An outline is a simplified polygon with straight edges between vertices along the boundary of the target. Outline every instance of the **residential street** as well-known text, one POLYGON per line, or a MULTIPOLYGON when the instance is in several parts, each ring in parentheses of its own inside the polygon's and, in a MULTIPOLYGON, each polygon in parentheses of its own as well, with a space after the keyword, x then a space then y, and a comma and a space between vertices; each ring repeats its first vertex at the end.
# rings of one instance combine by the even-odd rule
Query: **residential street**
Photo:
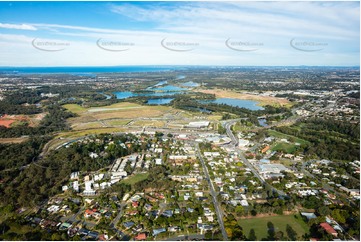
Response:
POLYGON ((223 216, 223 214, 217 199, 217 193, 216 193, 212 182, 209 175, 208 169, 200 152, 199 145, 197 142, 195 145, 197 155, 201 162, 205 175, 210 187, 210 190, 212 198, 217 216, 220 228, 222 233, 223 239, 224 241, 228 240, 227 234, 224 227, 223 216))

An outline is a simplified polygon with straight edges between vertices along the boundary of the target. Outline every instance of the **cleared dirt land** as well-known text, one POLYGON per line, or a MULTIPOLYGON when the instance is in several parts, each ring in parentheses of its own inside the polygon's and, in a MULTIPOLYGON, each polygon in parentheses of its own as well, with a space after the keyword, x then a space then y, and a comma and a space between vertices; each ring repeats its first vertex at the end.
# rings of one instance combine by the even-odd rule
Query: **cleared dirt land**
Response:
POLYGON ((22 137, 18 138, 0 138, 0 144, 11 143, 20 143, 25 141, 29 138, 27 137, 22 137))
POLYGON ((284 98, 280 98, 268 96, 264 96, 252 94, 247 94, 249 93, 231 91, 219 89, 208 89, 204 90, 201 89, 197 90, 196 91, 209 94, 215 94, 217 98, 232 98, 244 100, 251 100, 258 101, 261 106, 269 105, 282 106, 292 106, 291 102, 284 98))
POLYGON ((4 116, 0 117, 0 125, 4 126, 8 128, 12 127, 26 123, 31 127, 36 127, 45 116, 47 114, 43 113, 39 113, 41 114, 29 115, 7 115, 5 114, 4 116))

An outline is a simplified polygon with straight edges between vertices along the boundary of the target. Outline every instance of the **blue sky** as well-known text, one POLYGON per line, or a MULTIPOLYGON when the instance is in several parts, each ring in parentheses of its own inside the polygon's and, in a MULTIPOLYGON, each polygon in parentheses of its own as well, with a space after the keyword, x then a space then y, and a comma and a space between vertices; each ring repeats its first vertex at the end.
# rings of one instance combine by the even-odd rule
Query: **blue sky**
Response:
POLYGON ((340 66, 359 65, 360 57, 360 27, 359 2, 321 2, 316 2, 0 2, 0 66, 103 66, 126 65, 233 65, 237 66, 274 65, 326 65, 340 66))

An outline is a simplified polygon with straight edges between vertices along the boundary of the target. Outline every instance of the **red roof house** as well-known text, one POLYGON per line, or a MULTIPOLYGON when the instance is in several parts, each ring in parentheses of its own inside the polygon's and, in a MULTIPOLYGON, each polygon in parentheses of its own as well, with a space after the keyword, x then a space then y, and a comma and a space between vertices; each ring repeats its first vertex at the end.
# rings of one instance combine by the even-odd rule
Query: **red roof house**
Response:
POLYGON ((135 238, 135 240, 145 240, 146 238, 146 234, 144 233, 140 233, 142 234, 138 234, 135 238))
POLYGON ((321 223, 320 225, 327 233, 332 235, 336 237, 337 237, 338 234, 337 233, 334 228, 330 225, 328 223, 324 222, 325 223, 321 223))

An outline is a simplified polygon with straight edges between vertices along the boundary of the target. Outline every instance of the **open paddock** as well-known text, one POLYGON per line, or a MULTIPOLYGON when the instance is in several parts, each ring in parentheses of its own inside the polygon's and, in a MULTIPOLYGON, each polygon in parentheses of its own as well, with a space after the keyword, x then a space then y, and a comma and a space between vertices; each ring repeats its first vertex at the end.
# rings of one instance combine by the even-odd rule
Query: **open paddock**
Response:
POLYGON ((251 100, 258 101, 260 106, 272 105, 275 106, 282 106, 291 107, 292 103, 285 98, 281 98, 269 96, 263 96, 254 94, 250 94, 243 92, 239 92, 226 90, 218 89, 199 89, 198 92, 200 92, 208 94, 215 94, 216 98, 232 98, 244 100, 251 100))

